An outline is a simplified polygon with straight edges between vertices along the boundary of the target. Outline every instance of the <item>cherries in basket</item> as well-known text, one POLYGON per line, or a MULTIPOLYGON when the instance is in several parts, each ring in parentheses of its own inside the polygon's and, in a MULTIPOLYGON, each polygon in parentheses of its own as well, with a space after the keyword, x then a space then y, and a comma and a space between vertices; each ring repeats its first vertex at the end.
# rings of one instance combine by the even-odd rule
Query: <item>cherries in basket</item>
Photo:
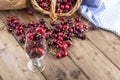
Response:
MULTIPOLYGON (((76 0, 56 0, 56 5, 55 9, 56 7, 56 12, 59 13, 64 13, 70 11, 75 4, 76 2, 76 0)), ((51 9, 51 4, 52 6, 51 0, 37 0, 38 5, 45 10, 50 11, 51 9)))

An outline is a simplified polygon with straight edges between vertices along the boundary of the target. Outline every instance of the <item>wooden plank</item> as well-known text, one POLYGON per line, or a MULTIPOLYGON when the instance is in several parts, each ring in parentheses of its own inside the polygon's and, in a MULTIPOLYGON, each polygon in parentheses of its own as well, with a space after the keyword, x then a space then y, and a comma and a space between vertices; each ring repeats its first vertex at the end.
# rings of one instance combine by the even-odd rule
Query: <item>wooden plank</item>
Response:
MULTIPOLYGON (((54 57, 49 54, 48 54, 46 58, 46 61, 50 63, 47 63, 49 64, 46 69, 44 73, 43 71, 43 73, 46 77, 48 80, 60 79, 58 78, 64 74, 61 73, 61 69, 65 75, 66 73, 66 76, 63 76, 63 79, 69 80, 73 80, 75 76, 71 75, 75 70, 76 74, 75 72, 76 76, 78 72, 78 80, 82 79, 85 80, 87 79, 85 75, 81 72, 79 68, 77 68, 73 62, 68 58, 70 57, 63 58, 65 59, 58 60, 54 59, 56 58, 54 57), (52 75, 48 73, 54 73, 52 75), (60 76, 58 76, 59 73, 60 76), (80 71, 80 76, 79 74, 80 71), (50 59, 50 62, 49 61, 50 59)), ((38 13, 33 14, 35 15, 31 17, 31 16, 27 15, 27 12, 25 15, 25 12, 24 11, 20 13, 17 11, 16 10, 15 14, 19 14, 23 19, 27 19, 22 15, 20 14, 23 13, 24 13, 24 15, 28 16, 29 18, 30 16, 30 20, 32 17, 32 21, 33 20, 39 21, 40 18, 44 18, 48 24, 50 21, 49 17, 48 19, 49 16, 44 15, 40 16, 42 15, 38 13)))
MULTIPOLYGON (((91 42, 105 55, 120 71, 120 59, 119 61, 120 57, 120 37, 119 37, 116 35, 112 33, 101 29, 98 29, 94 31, 91 31, 87 34, 91 42)), ((81 20, 85 22, 85 19, 81 20)), ((89 24, 89 26, 92 26, 92 24, 89 24)))
MULTIPOLYGON (((47 80, 53 80, 57 79, 60 80, 58 79, 69 80, 88 80, 88 78, 82 73, 84 72, 80 72, 82 71, 71 61, 69 57, 67 57, 63 59, 58 60, 54 57, 49 54, 48 53, 45 59, 47 63, 47 66, 43 73, 47 80)), ((13 11, 12 14, 10 13, 12 12, 8 13, 5 12, 1 13, 0 14, 2 17, 2 19, 5 23, 5 17, 6 15, 10 15, 10 14, 12 15, 16 15, 16 14, 20 16, 18 17, 23 20, 22 21, 26 20, 24 21, 27 22, 27 20, 31 20, 29 19, 36 20, 32 17, 34 16, 32 16, 26 15, 28 14, 23 11, 19 12, 16 11, 15 13, 13 11), (25 18, 23 15, 24 12, 25 18), (27 18, 25 17, 27 16, 27 18)))
MULTIPOLYGON (((70 56, 75 63, 86 73, 91 80, 119 80, 120 78, 120 73, 119 68, 115 65, 113 64, 116 63, 119 63, 119 52, 120 52, 119 43, 120 42, 119 38, 112 34, 111 33, 99 30, 94 30, 96 31, 91 31, 87 32, 87 35, 89 39, 90 37, 90 42, 89 40, 87 41, 74 40, 74 45, 69 50, 70 56), (112 43, 114 43, 114 48, 116 49, 111 49, 113 48, 111 44, 112 43), (107 56, 102 53, 105 53, 109 55, 108 57, 105 57, 107 56), (108 59, 109 56, 110 56, 113 58, 108 59), (113 61, 115 62, 113 63, 114 62, 110 62, 113 61), (118 54, 118 55, 114 55, 117 54, 118 54), (104 36, 104 40, 103 38, 104 36), (91 42, 92 40, 92 44, 91 42), (107 52, 106 50, 107 48, 107 52)), ((84 22, 81 22, 87 24, 86 21, 81 20, 84 22)), ((88 24, 88 26, 91 26, 91 24, 88 24)))
POLYGON ((78 65, 88 76, 91 80, 119 80, 120 78, 120 71, 116 68, 117 67, 113 65, 100 51, 88 40, 83 41, 79 40, 74 40, 74 44, 73 45, 68 51, 69 51, 69 55, 76 65, 78 65))
MULTIPOLYGON (((114 73, 116 73, 120 71, 104 55, 102 55, 102 53, 96 48, 98 52, 103 56, 97 57, 99 61, 99 58, 100 58, 100 61, 102 57, 103 57, 103 62, 102 61, 99 62, 101 63, 101 67, 102 65, 105 65, 104 62, 108 63, 109 65, 112 66, 112 67, 107 66, 103 68, 99 68, 99 70, 97 71, 97 70, 95 70, 96 71, 96 73, 89 73, 88 75, 86 71, 85 73, 90 77, 91 80, 95 80, 95 79, 98 80, 99 78, 101 78, 101 80, 104 79, 104 80, 114 79, 115 80, 115 79, 117 80, 120 79, 120 77, 117 77, 117 76, 116 77, 114 73), (114 74, 113 76, 111 77, 111 75, 110 76, 108 72, 110 71, 111 72, 112 70, 114 70, 115 67, 115 72, 110 73, 110 74, 114 74), (101 71, 104 74, 104 77, 102 77, 103 75, 99 75, 98 71, 101 71), (108 71, 106 70, 106 71, 104 71, 104 68, 109 68, 108 71), (97 75, 95 76, 96 78, 94 78, 95 77, 90 75, 91 74, 97 75), (104 58, 106 58, 104 59, 104 58), (111 68, 113 68, 111 69, 111 68), (107 73, 108 73, 108 74, 107 73)), ((90 66, 92 68, 92 67, 96 67, 96 66, 99 67, 99 63, 97 62, 98 64, 95 64, 95 65, 90 65, 90 66)), ((89 47, 94 46, 95 47, 94 45, 91 45, 93 43, 89 42, 90 45, 89 47)), ((79 62, 75 64, 78 65, 81 68, 78 64, 81 64, 79 62)), ((75 52, 76 50, 74 49, 74 51, 73 52, 75 52)), ((36 17, 40 17, 36 15, 36 17)), ((94 56, 93 56, 93 60, 94 60, 94 56)), ((88 23, 88 21, 86 21, 88 23)), ((83 69, 85 66, 82 69, 85 70, 83 69)), ((84 55, 84 56, 86 56, 84 55)), ((77 62, 75 61, 75 62, 77 62)), ((92 61, 91 62, 92 63, 92 61)), ((70 50, 71 51, 71 50, 70 50)), ((91 51, 92 52, 92 51, 91 51)), ((75 56, 75 55, 74 55, 75 56)), ((71 57, 71 56, 70 56, 71 57)), ((89 57, 90 58, 90 57, 89 57)), ((87 60, 87 59, 86 59, 87 60)), ((84 64, 83 64, 84 65, 84 64)), ((92 71, 91 71, 92 72, 92 71)))
POLYGON ((116 36, 113 34, 112 33, 101 30, 96 30, 98 31, 94 31, 88 34, 89 38, 100 51, 101 49, 101 53, 102 51, 104 55, 110 60, 111 60, 111 62, 117 66, 119 70, 120 68, 120 59, 119 61, 120 57, 120 39, 116 36), (95 40, 97 41, 94 41, 95 40))
POLYGON ((5 27, 5 25, 1 19, 0 20, 0 31, 2 31, 5 27))
MULTIPOLYGON (((31 72, 27 69, 26 65, 28 60, 26 56, 24 51, 23 50, 16 41, 13 36, 6 31, 6 29, 5 29, 1 31, 0 32, 0 65, 1 63, 0 68, 0 80, 45 80, 45 79, 41 73, 37 74, 31 72)), ((0 19, 0 24, 3 24, 1 20, 0 19)))

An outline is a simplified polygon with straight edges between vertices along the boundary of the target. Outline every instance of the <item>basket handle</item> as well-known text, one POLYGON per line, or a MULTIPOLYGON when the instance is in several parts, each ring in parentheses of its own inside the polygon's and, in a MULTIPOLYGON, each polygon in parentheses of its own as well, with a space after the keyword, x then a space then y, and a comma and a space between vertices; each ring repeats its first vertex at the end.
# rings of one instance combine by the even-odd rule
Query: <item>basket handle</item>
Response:
POLYGON ((38 4, 36 0, 31 0, 31 2, 34 8, 40 12, 45 13, 43 14, 48 14, 53 21, 55 21, 56 20, 58 16, 71 16, 79 7, 82 1, 83 0, 77 0, 76 4, 75 5, 72 9, 73 10, 68 11, 70 12, 64 13, 55 13, 56 9, 56 0, 51 0, 51 11, 47 11, 41 8, 38 4))
POLYGON ((52 0, 51 3, 51 14, 49 15, 52 20, 55 21, 57 18, 57 16, 55 12, 56 10, 56 0, 52 0))

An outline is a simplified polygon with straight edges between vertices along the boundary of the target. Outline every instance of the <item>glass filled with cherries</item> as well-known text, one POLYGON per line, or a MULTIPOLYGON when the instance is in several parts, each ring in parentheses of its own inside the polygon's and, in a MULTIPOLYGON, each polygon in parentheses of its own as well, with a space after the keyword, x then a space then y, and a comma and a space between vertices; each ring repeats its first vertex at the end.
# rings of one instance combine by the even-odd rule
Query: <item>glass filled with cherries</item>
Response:
POLYGON ((27 55, 30 59, 27 64, 28 69, 33 72, 35 72, 39 70, 41 72, 45 69, 46 65, 46 62, 43 60, 46 55, 47 51, 47 48, 45 36, 45 30, 44 32, 43 28, 39 27, 36 29, 31 31, 31 29, 28 29, 27 33, 26 34, 26 40, 25 44, 24 49, 25 50, 27 55))

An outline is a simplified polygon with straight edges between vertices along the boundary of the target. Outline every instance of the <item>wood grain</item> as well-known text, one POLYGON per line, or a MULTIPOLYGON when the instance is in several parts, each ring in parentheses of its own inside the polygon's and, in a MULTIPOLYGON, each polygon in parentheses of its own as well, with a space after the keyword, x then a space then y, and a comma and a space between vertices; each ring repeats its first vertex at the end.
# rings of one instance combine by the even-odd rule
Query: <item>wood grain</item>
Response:
MULTIPOLYGON (((119 37, 116 35, 108 31, 103 30, 99 29, 97 29, 97 30, 89 32, 87 35, 88 35, 90 41, 103 53, 103 55, 107 57, 120 71, 120 59, 119 61, 120 57, 120 37, 119 37)), ((86 24, 86 23, 85 19, 81 20, 86 24)), ((89 23, 88 25, 91 26, 93 25, 89 23)))
POLYGON ((78 40, 74 40, 73 48, 72 46, 69 50, 69 54, 72 59, 76 65, 78 65, 88 76, 91 80, 119 80, 120 78, 120 72, 116 67, 116 66, 111 63, 96 47, 88 40, 87 42, 87 40, 83 41, 78 40))
MULTIPOLYGON (((26 56, 24 51, 23 50, 16 41, 14 37, 5 30, 7 29, 0 31, 0 78, 3 80, 45 80, 44 76, 40 73, 36 74, 29 71, 26 66, 28 60, 26 56)), ((2 24, 1 22, 0 20, 0 24, 2 24)))
MULTIPOLYGON (((69 57, 67 57, 63 59, 57 60, 55 57, 48 53, 45 59, 45 60, 47 63, 47 64, 46 68, 42 74, 44 75, 47 80, 61 80, 59 79, 64 80, 89 80, 85 74, 80 70, 81 69, 77 67, 72 61, 69 57), (75 74, 77 75, 74 75, 75 74)), ((18 18, 21 19, 19 20, 27 23, 32 20, 36 20, 36 18, 33 18, 35 17, 29 15, 26 13, 24 12, 26 11, 21 11, 21 13, 17 12, 19 11, 11 12, 7 13, 3 11, 3 13, 0 13, 0 15, 3 17, 1 18, 5 23, 5 16, 10 15, 19 15, 18 18)), ((26 66, 25 64, 24 66, 26 66)))
MULTIPOLYGON (((73 46, 68 49, 69 55, 69 56, 62 59, 57 59, 53 56, 48 53, 45 59, 46 63, 47 61, 47 66, 45 70, 41 73, 32 73, 27 70, 26 65, 26 64, 29 59, 26 57, 22 48, 12 35, 7 32, 6 29, 2 29, 4 30, 0 30, 0 64, 4 64, 1 66, 0 67, 0 79, 7 80, 46 80, 44 79, 51 80, 98 80, 120 80, 120 63, 119 58, 120 58, 119 54, 120 50, 120 39, 116 36, 109 32, 99 29, 92 31, 87 32, 86 34, 88 37, 88 39, 83 41, 82 40, 74 39, 73 42, 73 46)), ((39 19, 44 17, 47 21, 47 25, 50 21, 50 20, 47 15, 40 14, 36 12, 33 16, 29 15, 28 14, 26 10, 22 10, 18 11, 1 11, 0 14, 0 24, 4 25, 2 26, 0 26, 0 29, 7 24, 5 24, 6 16, 9 15, 14 16, 15 14, 19 18, 21 22, 25 22, 27 23, 32 20, 38 21, 39 19)), ((89 26, 93 26, 87 22, 89 21, 87 21, 82 18, 82 23, 84 23, 88 25, 89 26)), ((71 17, 74 17, 78 15, 79 14, 73 14, 75 15, 71 17)))
POLYGON ((92 42, 93 42, 96 47, 107 57, 110 61, 118 67, 119 70, 120 68, 120 59, 119 61, 120 57, 120 39, 116 36, 113 34, 112 33, 99 30, 95 32, 90 32, 92 33, 88 34, 91 41, 92 42), (94 33, 94 35, 91 34, 94 33), (95 38, 96 42, 94 40, 95 38), (98 41, 99 39, 99 43, 98 41))

